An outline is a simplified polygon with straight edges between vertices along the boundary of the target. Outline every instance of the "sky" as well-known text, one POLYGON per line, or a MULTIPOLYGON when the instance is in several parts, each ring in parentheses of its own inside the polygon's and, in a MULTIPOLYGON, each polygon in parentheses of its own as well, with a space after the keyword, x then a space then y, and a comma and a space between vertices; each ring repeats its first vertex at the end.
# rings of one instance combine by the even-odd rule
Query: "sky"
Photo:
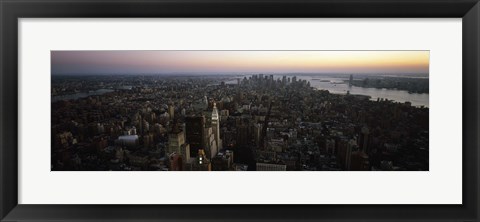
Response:
POLYGON ((53 75, 67 75, 71 74, 80 75, 111 74, 223 74, 233 73, 235 74, 248 73, 339 73, 343 74, 364 73, 387 74, 429 74, 429 51, 51 51, 51 70, 53 75))

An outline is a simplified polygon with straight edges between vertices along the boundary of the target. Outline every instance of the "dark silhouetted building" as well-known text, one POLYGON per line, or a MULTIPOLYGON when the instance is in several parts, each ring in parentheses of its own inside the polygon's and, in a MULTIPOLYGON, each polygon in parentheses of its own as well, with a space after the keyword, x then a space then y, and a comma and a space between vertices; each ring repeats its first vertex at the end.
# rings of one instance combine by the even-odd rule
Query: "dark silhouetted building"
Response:
POLYGON ((205 117, 203 116, 199 116, 197 117, 186 117, 185 121, 186 127, 185 126, 186 134, 186 140, 188 144, 189 142, 190 148, 190 157, 197 157, 198 153, 200 149, 204 149, 203 145, 205 122, 205 117))

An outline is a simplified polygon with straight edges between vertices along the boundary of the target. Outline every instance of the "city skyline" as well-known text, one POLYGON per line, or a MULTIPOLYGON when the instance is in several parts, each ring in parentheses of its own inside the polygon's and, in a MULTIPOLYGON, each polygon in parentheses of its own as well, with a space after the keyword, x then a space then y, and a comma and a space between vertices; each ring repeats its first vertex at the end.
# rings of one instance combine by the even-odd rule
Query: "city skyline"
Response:
POLYGON ((428 79, 403 77, 377 77, 351 78, 333 81, 317 78, 308 81, 299 76, 276 78, 272 75, 259 74, 246 77, 204 76, 181 78, 150 76, 52 76, 52 108, 51 118, 52 148, 51 171, 287 171, 429 171, 429 107, 415 106, 409 101, 400 102, 390 99, 352 93, 348 90, 342 93, 332 93, 317 82, 333 85, 344 85, 347 89, 372 87, 387 91, 409 90, 405 95, 420 94, 428 94, 428 79), (236 80, 237 84, 226 84, 231 80, 236 80), (57 100, 53 100, 56 96, 67 96, 57 100))
POLYGON ((51 102, 51 171, 429 171, 429 51, 52 51, 51 102))
POLYGON ((429 74, 429 51, 169 51, 144 51, 140 50, 130 51, 51 51, 51 69, 53 75, 87 75, 118 74, 217 74, 264 73, 268 74, 275 73, 343 73, 402 74, 429 74))

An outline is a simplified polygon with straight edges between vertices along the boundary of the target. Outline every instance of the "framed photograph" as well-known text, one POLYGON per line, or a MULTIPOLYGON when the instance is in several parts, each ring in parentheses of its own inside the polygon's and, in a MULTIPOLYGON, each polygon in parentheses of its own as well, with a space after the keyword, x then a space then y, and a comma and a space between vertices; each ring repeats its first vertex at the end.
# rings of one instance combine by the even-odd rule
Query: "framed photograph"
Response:
POLYGON ((479 221, 478 95, 480 6, 477 0, 349 1, 318 0, 306 1, 277 0, 269 1, 185 1, 181 0, 113 1, 67 0, 61 1, 1 1, 1 26, 0 199, 0 221, 97 221, 102 220, 217 221, 362 221, 369 220, 402 221, 479 221))

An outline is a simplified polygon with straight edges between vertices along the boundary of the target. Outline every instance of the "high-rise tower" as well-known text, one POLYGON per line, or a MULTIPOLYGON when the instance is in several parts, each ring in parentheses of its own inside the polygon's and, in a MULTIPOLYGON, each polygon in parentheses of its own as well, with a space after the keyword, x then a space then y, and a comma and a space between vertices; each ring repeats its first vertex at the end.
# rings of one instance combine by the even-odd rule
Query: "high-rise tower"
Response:
POLYGON ((197 157, 199 148, 200 149, 204 149, 204 145, 203 147, 204 142, 203 140, 204 136, 205 120, 204 116, 193 116, 191 117, 189 116, 185 118, 186 143, 187 142, 190 146, 190 156, 193 157, 197 157))
POLYGON ((212 122, 211 120, 213 132, 215 137, 215 142, 216 140, 218 150, 221 150, 222 148, 222 142, 220 138, 220 131, 219 129, 220 125, 220 121, 217 107, 215 101, 213 105, 212 118, 212 122))
POLYGON ((203 103, 203 104, 206 110, 207 107, 208 108, 209 103, 208 100, 207 96, 204 96, 203 103))
POLYGON ((168 112, 170 120, 173 120, 174 118, 175 108, 173 104, 169 104, 168 107, 168 112))

